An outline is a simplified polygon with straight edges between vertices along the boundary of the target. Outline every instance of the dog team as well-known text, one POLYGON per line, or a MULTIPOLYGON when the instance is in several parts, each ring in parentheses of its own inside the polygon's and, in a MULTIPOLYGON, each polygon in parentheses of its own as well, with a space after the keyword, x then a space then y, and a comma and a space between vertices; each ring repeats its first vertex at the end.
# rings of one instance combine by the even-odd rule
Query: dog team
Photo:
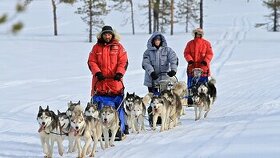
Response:
MULTIPOLYGON (((64 151, 62 143, 64 139, 68 139, 68 152, 71 153, 77 150, 78 154, 78 157, 85 157, 88 155, 94 157, 98 142, 102 149, 108 148, 114 146, 115 136, 120 127, 117 110, 110 106, 104 105, 102 109, 98 110, 98 104, 89 102, 84 111, 80 102, 75 103, 71 101, 68 104, 68 108, 64 113, 57 110, 57 114, 47 106, 44 110, 40 105, 37 119, 39 126, 39 131, 43 151, 46 155, 45 157, 50 158, 53 154, 54 143, 56 142, 58 147, 58 153, 62 156, 64 151), (83 139, 84 143, 80 143, 83 139), (103 141, 102 134, 104 138, 104 143, 103 141)), ((161 84, 162 91, 159 96, 152 93, 148 93, 143 98, 133 93, 127 93, 123 101, 126 117, 126 121, 131 133, 138 133, 145 130, 145 126, 144 122, 147 115, 147 107, 149 107, 153 110, 148 110, 148 114, 152 121, 150 123, 152 130, 155 130, 159 119, 161 119, 160 126, 160 132, 171 129, 178 125, 180 118, 184 111, 183 106, 193 106, 195 110, 195 120, 200 119, 202 111, 206 111, 203 117, 206 117, 210 109, 216 98, 215 80, 212 78, 207 82, 191 88, 189 92, 185 82, 178 82, 165 84, 161 84), (188 93, 193 93, 192 94, 193 105, 190 105, 185 97, 189 95, 188 93)))

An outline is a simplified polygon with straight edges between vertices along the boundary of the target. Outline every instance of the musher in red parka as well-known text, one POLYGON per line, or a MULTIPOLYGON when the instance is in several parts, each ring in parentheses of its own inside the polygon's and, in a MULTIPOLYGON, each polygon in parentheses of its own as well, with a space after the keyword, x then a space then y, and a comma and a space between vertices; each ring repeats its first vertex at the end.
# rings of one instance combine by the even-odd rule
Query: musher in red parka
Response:
POLYGON ((192 72, 194 68, 200 68, 204 71, 199 81, 200 82, 207 82, 208 80, 208 76, 210 76, 211 75, 210 70, 210 63, 213 57, 213 53, 211 45, 207 40, 203 39, 204 31, 200 28, 196 28, 198 29, 193 30, 193 33, 194 39, 188 42, 185 48, 184 52, 184 56, 186 60, 188 63, 187 71, 188 79, 188 88, 191 88, 193 76, 192 72))
POLYGON ((98 39, 97 43, 93 46, 92 50, 89 55, 88 64, 93 76, 92 81, 92 86, 91 95, 93 96, 95 93, 99 95, 116 95, 123 94, 124 87, 122 82, 122 78, 126 71, 128 64, 127 52, 124 48, 119 42, 120 38, 113 30, 111 26, 104 26, 101 31, 97 38, 98 39))

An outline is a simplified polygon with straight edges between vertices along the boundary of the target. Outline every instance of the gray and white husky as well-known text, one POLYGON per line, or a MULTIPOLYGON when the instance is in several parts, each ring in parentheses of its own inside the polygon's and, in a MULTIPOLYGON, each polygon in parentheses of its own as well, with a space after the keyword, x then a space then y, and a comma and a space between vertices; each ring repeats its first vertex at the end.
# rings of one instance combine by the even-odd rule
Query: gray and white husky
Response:
POLYGON ((50 110, 48 105, 46 109, 43 109, 40 105, 39 110, 37 116, 37 120, 39 124, 40 127, 39 127, 38 131, 40 135, 40 138, 44 154, 45 153, 45 158, 51 158, 53 155, 53 151, 54 143, 56 140, 58 147, 58 152, 62 157, 63 153, 63 151, 62 136, 61 138, 62 131, 60 130, 60 126, 58 118, 54 112, 50 110))
POLYGON ((145 131, 144 122, 144 120, 146 112, 146 107, 143 102, 141 97, 137 96, 136 96, 133 103, 131 114, 131 118, 132 132, 137 133, 135 132, 139 133, 141 130, 145 131))
POLYGON ((153 125, 152 129, 155 130, 156 128, 156 123, 159 116, 160 116, 162 120, 161 124, 161 128, 160 130, 161 132, 168 129, 167 128, 166 121, 169 117, 170 106, 168 101, 163 97, 155 96, 153 96, 151 102, 153 117, 153 125))
POLYGON ((100 116, 102 124, 102 129, 104 137, 105 143, 105 148, 108 148, 110 144, 111 147, 114 146, 115 137, 117 132, 119 128, 119 118, 117 112, 113 107, 105 105, 100 112, 100 116), (111 130, 112 135, 109 143, 109 130, 111 130))
POLYGON ((96 103, 87 103, 87 105, 84 114, 86 118, 90 123, 91 124, 92 138, 94 142, 94 147, 93 145, 92 151, 90 156, 94 157, 94 155, 96 151, 98 141, 100 141, 100 145, 103 150, 104 148, 104 146, 102 140, 102 123, 100 118, 99 117, 98 104, 96 103))
POLYGON ((73 133, 74 133, 75 141, 77 144, 78 151, 78 155, 77 157, 81 158, 85 158, 88 153, 87 152, 92 142, 92 136, 91 125, 90 121, 85 118, 81 107, 80 106, 76 106, 72 112, 71 121, 71 125, 73 133), (82 148, 81 143, 82 138, 85 142, 83 147, 82 148))
POLYGON ((68 104, 68 108, 66 112, 67 116, 70 117, 72 116, 72 112, 74 111, 75 107, 80 105, 80 101, 77 102, 77 103, 70 101, 68 104))
POLYGON ((179 120, 181 115, 182 110, 182 106, 180 97, 175 93, 171 90, 164 90, 161 95, 169 102, 169 116, 166 120, 166 123, 168 127, 168 129, 170 129, 178 125, 179 120))

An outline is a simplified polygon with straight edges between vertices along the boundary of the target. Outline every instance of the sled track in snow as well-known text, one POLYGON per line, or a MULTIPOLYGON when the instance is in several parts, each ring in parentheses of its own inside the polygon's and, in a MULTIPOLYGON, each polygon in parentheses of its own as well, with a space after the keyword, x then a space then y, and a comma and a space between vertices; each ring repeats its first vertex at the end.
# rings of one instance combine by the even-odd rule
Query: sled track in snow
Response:
POLYGON ((216 53, 218 52, 219 53, 216 58, 213 59, 213 63, 219 66, 214 70, 216 75, 219 75, 222 68, 225 64, 231 57, 233 54, 236 47, 245 39, 246 39, 246 35, 249 30, 250 26, 248 18, 243 16, 244 17, 235 17, 233 21, 233 25, 231 30, 231 28, 222 35, 220 41, 219 39, 215 46, 216 48, 217 46, 216 53))

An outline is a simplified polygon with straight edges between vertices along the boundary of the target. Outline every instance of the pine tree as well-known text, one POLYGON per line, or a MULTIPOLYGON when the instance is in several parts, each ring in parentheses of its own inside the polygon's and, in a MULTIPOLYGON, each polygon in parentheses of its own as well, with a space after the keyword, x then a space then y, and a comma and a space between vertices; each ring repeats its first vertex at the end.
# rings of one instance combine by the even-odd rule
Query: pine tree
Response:
POLYGON ((176 19, 181 22, 178 23, 185 23, 186 27, 185 26, 185 31, 188 32, 189 28, 189 24, 190 24, 194 26, 193 22, 194 23, 198 23, 199 22, 198 9, 198 2, 197 4, 196 0, 180 0, 177 5, 178 11, 177 9, 176 15, 176 19))
POLYGON ((272 13, 269 15, 268 16, 273 22, 272 32, 273 30, 274 32, 279 31, 279 22, 280 12, 279 14, 280 10, 280 0, 266 0, 268 1, 263 1, 263 4, 268 8, 272 10, 272 13))
MULTIPOLYGON (((134 6, 133 0, 111 0, 117 4, 115 4, 111 7, 114 8, 117 10, 122 11, 122 12, 127 10, 130 6, 130 11, 131 15, 130 16, 132 28, 132 33, 134 36, 135 32, 134 16, 134 10, 133 6, 134 6)), ((125 24, 126 24, 128 20, 126 19, 124 20, 126 21, 125 24)))
POLYGON ((82 1, 84 5, 83 6, 78 8, 76 12, 78 14, 84 15, 84 16, 80 18, 88 25, 89 29, 89 42, 92 42, 92 39, 93 29, 97 30, 103 26, 104 26, 104 22, 102 18, 101 17, 106 15, 108 13, 106 0, 79 0, 82 1))

